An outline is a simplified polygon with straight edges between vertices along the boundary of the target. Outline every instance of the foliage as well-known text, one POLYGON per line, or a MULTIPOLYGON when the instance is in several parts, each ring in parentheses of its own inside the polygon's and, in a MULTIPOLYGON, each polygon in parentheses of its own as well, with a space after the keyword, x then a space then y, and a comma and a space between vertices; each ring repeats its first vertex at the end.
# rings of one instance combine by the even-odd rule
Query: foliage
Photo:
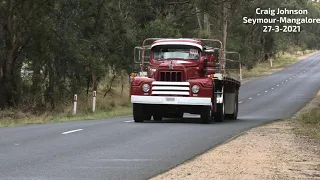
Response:
MULTIPOLYGON (((107 0, 26 0, 22 1, 12 0, 2 0, 0 4, 0 21, 2 28, 0 28, 0 108, 15 107, 30 112, 45 111, 49 109, 56 109, 58 104, 65 103, 65 99, 71 99, 74 93, 85 94, 102 87, 101 82, 106 78, 130 72, 133 66, 133 49, 136 45, 140 45, 143 39, 149 37, 190 37, 215 38, 222 39, 224 33, 222 28, 225 17, 227 21, 227 50, 240 51, 245 66, 251 69, 260 61, 265 61, 267 57, 275 56, 279 52, 283 52, 296 47, 304 49, 316 49, 320 47, 320 27, 316 24, 302 25, 302 32, 297 34, 283 33, 262 33, 262 25, 247 25, 242 23, 243 16, 254 17, 255 8, 269 8, 286 7, 294 9, 308 9, 309 13, 308 17, 320 17, 320 6, 316 3, 309 3, 296 0, 276 1, 246 0, 192 0, 188 1, 182 0, 147 0, 141 1, 107 0), (223 12, 225 6, 227 11, 223 12)), ((98 89, 104 92, 107 89, 98 89)))

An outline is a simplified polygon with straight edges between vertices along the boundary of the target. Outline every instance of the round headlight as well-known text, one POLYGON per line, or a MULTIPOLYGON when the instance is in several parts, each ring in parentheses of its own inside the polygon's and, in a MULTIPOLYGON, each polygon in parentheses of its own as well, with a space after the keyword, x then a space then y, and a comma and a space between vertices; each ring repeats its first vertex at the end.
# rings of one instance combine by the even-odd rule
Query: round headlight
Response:
POLYGON ((197 93, 199 92, 200 87, 198 85, 194 85, 193 87, 192 85, 192 92, 196 94, 197 93))
POLYGON ((148 92, 150 91, 150 85, 146 84, 145 83, 142 87, 143 92, 147 93, 148 92))

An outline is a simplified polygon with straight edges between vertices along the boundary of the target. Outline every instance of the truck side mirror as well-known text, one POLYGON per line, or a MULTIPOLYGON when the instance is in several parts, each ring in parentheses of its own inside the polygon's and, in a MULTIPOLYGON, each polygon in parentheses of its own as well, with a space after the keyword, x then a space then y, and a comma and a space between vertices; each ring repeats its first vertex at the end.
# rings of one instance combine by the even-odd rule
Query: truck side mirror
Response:
POLYGON ((215 47, 213 54, 215 58, 215 61, 217 61, 216 64, 219 64, 220 62, 220 49, 216 48, 215 47))

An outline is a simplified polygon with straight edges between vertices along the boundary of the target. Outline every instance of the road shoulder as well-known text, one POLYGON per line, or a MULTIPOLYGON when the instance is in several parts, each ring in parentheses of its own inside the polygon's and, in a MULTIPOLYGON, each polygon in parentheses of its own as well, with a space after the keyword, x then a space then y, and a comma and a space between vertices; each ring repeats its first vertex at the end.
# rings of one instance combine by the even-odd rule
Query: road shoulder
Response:
POLYGON ((320 106, 320 91, 312 101, 298 112, 292 119, 277 121, 247 131, 225 143, 207 152, 168 171, 153 178, 153 180, 164 179, 186 180, 205 179, 295 179, 320 179, 320 139, 314 139, 295 132, 297 129, 302 128, 297 119, 300 115, 320 106))

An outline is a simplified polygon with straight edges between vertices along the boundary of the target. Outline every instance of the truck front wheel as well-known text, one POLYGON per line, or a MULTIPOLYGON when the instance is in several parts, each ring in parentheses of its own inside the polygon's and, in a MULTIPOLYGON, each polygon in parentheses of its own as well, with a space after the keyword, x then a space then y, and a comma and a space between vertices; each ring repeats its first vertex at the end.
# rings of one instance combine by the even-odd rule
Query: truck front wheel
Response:
POLYGON ((162 115, 158 114, 154 114, 153 117, 154 120, 157 121, 162 121, 162 117, 163 119, 162 115))
POLYGON ((133 104, 133 117, 135 122, 143 122, 145 120, 150 120, 151 118, 151 116, 145 113, 143 109, 144 106, 141 104, 133 104))
POLYGON ((208 124, 210 123, 212 119, 211 112, 212 109, 211 106, 207 106, 203 107, 201 111, 201 116, 200 114, 201 118, 201 123, 204 124, 208 124))

